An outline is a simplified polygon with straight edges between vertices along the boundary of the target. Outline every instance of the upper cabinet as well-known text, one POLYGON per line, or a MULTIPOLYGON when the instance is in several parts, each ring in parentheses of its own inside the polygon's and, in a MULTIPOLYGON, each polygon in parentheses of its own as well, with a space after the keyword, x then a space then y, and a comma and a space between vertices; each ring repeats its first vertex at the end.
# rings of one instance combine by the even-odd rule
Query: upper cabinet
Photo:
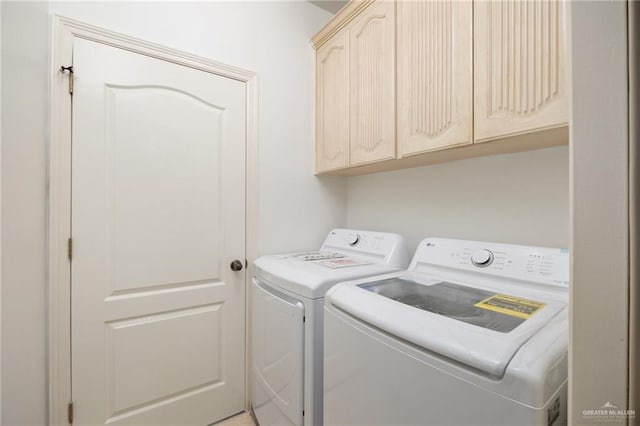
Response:
POLYGON ((481 142, 512 135, 518 135, 567 125, 569 116, 567 49, 565 15, 565 3, 560 1, 537 1, 504 0, 474 2, 475 102, 474 132, 476 141, 481 142))
POLYGON ((316 72, 316 171, 328 171, 347 167, 349 158, 350 112, 349 97, 344 94, 349 92, 350 83, 349 68, 350 57, 349 46, 350 39, 348 31, 344 31, 334 37, 317 51, 316 72))
POLYGON ((452 0, 448 1, 397 1, 397 96, 398 144, 401 157, 432 150, 472 143, 472 2, 452 0))
POLYGON ((503 0, 499 1, 421 0, 351 0, 313 39, 317 52, 317 138, 316 173, 360 174, 491 154, 527 150, 567 143, 569 110, 568 53, 565 2, 561 0, 503 0))
POLYGON ((347 5, 345 17, 330 27, 330 33, 320 33, 321 42, 317 42, 316 65, 316 172, 321 173, 395 158, 395 7, 392 1, 358 1, 347 5))
POLYGON ((394 46, 395 40, 394 3, 389 1, 376 1, 351 22, 349 30, 351 51, 350 84, 351 129, 350 148, 350 165, 357 165, 395 158, 395 109, 394 46))

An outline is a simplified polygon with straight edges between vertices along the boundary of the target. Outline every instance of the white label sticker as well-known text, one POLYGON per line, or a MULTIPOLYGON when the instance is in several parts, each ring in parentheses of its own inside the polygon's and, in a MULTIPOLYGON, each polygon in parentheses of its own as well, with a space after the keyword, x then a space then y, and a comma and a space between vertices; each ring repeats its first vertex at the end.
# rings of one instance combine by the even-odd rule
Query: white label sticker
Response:
POLYGON ((332 259, 320 260, 313 263, 316 263, 334 269, 349 267, 365 265, 371 264, 372 263, 365 260, 359 260, 351 258, 345 258, 332 259))

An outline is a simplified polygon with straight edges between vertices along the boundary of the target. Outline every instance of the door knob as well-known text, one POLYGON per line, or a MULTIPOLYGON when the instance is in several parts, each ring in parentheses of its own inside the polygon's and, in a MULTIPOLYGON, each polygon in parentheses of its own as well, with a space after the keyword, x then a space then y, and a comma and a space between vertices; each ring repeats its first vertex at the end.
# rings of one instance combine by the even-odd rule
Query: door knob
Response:
POLYGON ((237 260, 235 260, 231 262, 230 267, 232 271, 239 271, 243 269, 243 265, 241 261, 237 260))

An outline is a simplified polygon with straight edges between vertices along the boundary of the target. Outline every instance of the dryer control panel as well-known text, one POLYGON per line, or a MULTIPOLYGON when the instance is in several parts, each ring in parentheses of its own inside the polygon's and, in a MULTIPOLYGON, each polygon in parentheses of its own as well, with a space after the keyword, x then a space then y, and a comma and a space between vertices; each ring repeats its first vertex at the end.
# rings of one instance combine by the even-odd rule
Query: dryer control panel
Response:
POLYGON ((420 243, 409 269, 416 270, 431 266, 439 266, 476 272, 486 274, 507 277, 566 288, 569 284, 569 249, 526 246, 462 240, 435 238, 427 238, 420 243))
POLYGON ((409 262, 409 256, 406 247, 406 243, 403 237, 397 234, 379 232, 345 229, 333 229, 328 235, 324 242, 320 251, 329 251, 341 253, 346 255, 365 258, 377 262, 383 261, 393 266, 400 268, 405 268, 409 262))

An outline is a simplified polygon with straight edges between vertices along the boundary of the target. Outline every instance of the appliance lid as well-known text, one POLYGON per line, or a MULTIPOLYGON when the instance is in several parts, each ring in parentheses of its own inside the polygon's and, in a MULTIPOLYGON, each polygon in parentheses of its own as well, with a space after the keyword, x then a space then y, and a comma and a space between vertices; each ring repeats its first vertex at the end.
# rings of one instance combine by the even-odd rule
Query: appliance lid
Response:
POLYGON ((496 377, 502 377, 510 361, 520 347, 561 311, 566 308, 566 304, 552 298, 542 300, 539 295, 529 298, 514 287, 512 292, 499 293, 474 286, 436 279, 401 276, 357 284, 343 284, 336 287, 327 296, 328 302, 356 317, 406 341, 496 377))
POLYGON ((327 251, 299 253, 284 255, 272 255, 262 256, 254 262, 256 276, 272 284, 304 297, 314 299, 323 297, 329 288, 340 282, 378 275, 400 270, 386 264, 376 263, 364 258, 349 256, 342 253, 327 251))

